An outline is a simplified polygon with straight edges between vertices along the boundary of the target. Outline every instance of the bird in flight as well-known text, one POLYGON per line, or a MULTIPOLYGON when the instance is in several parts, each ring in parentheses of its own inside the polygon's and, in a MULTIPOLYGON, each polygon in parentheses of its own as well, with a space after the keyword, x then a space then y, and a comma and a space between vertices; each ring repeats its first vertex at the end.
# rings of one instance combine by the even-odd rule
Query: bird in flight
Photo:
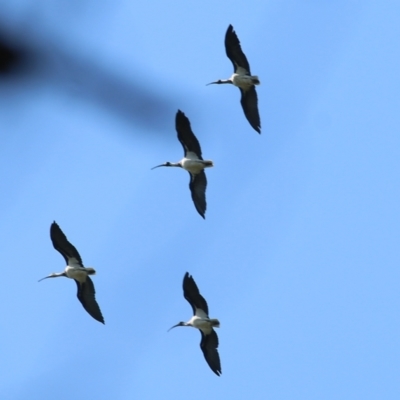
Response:
POLYGON ((220 359, 218 351, 219 340, 217 334, 213 328, 221 327, 218 319, 210 319, 208 315, 209 315, 207 302, 201 294, 192 276, 188 273, 186 273, 183 280, 183 288, 184 298, 188 301, 192 308, 193 312, 193 317, 187 322, 180 322, 172 327, 170 329, 180 326, 187 326, 199 329, 201 334, 201 339, 200 346, 206 361, 213 372, 218 376, 222 373, 220 359))
POLYGON ((247 59, 241 48, 240 42, 232 25, 229 25, 225 37, 225 45, 226 53, 233 65, 234 72, 230 78, 225 80, 220 80, 207 84, 232 84, 240 89, 241 95, 241 104, 245 115, 252 128, 261 134, 261 125, 258 107, 258 99, 255 85, 259 85, 260 83, 258 76, 251 74, 250 67, 247 59))
POLYGON ((77 250, 68 240, 57 223, 53 222, 50 228, 50 236, 54 247, 64 258, 66 263, 66 267, 64 271, 59 273, 53 273, 40 280, 58 277, 67 277, 75 280, 77 287, 77 296, 86 311, 96 320, 104 324, 104 319, 98 304, 95 298, 95 290, 94 285, 89 275, 93 275, 97 272, 92 268, 83 266, 82 260, 77 250))

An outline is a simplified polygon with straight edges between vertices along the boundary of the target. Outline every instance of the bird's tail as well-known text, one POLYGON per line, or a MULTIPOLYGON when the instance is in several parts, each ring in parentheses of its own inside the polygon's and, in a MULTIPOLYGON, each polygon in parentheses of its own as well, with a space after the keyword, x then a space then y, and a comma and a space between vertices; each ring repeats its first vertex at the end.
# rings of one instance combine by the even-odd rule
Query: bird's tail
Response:
POLYGON ((213 167, 214 166, 213 161, 209 160, 205 160, 203 163, 203 164, 205 168, 209 167, 213 167))
POLYGON ((259 85, 260 84, 260 80, 259 80, 258 76, 251 76, 252 83, 255 85, 259 85))
POLYGON ((96 270, 95 269, 90 267, 86 267, 85 270, 86 271, 88 275, 94 275, 96 274, 96 270))
POLYGON ((211 322, 212 327, 218 327, 218 328, 220 327, 220 323, 218 319, 210 319, 210 324, 211 322))

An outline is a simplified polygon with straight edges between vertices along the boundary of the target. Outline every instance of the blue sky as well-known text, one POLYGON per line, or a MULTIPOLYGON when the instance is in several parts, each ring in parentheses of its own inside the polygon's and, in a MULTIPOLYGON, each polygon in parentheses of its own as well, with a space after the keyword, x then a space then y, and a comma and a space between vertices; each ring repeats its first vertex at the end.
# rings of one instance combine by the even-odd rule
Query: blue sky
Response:
POLYGON ((400 167, 400 102, 399 3, 366 1, 307 2, 250 1, 239 3, 203 1, 197 4, 185 2, 81 1, 67 2, 0 0, 0 26, 5 33, 31 44, 50 56, 26 77, 0 79, 0 234, 2 255, 0 397, 9 400, 42 399, 152 399, 398 399, 400 395, 399 307, 400 167), (190 198, 187 172, 176 169, 149 170, 152 166, 183 157, 173 124, 177 108, 188 116, 206 158, 214 160, 215 167, 208 170, 207 211, 205 222, 197 213, 190 198), (96 267, 95 288, 106 323, 105 327, 92 319, 77 301, 75 283, 66 279, 36 281, 51 272, 63 271, 64 261, 51 245, 48 228, 55 219, 78 250, 86 265, 96 267), (229 23, 234 26, 253 71, 262 80, 258 90, 262 136, 251 129, 242 112, 237 88, 205 84, 232 75, 232 66, 224 51, 224 36, 229 23), (218 379, 208 367, 199 348, 200 334, 193 329, 179 328, 167 333, 168 327, 191 316, 191 308, 182 296, 182 280, 186 270, 192 274, 209 305, 211 317, 221 319, 219 334, 222 376, 218 379), (109 78, 108 95, 119 81, 127 96, 101 96, 105 76, 109 78), (74 62, 88 66, 84 73, 74 62))

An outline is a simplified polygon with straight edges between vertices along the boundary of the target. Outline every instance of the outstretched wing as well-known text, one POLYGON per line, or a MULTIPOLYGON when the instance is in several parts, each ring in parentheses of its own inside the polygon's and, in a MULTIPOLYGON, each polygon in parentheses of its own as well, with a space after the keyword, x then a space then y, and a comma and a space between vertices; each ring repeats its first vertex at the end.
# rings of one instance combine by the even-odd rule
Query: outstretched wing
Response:
POLYGON ((226 53, 228 57, 231 61, 233 65, 234 71, 235 72, 237 71, 238 67, 240 67, 245 70, 247 74, 251 75, 249 64, 247 59, 241 48, 240 42, 232 25, 229 26, 226 32, 225 39, 225 45, 226 53))
POLYGON ((199 174, 193 174, 189 173, 190 175, 190 181, 189 186, 191 193, 192 199, 196 209, 201 216, 205 219, 205 214, 207 206, 206 201, 206 192, 207 182, 206 175, 203 169, 199 174))
POLYGON ((82 283, 76 280, 75 281, 77 284, 77 296, 86 311, 96 320, 104 324, 104 319, 98 304, 95 298, 95 290, 94 285, 92 281, 88 275, 86 281, 82 283))
POLYGON ((54 248, 63 256, 68 266, 70 259, 75 259, 77 263, 83 266, 82 260, 76 248, 70 243, 65 235, 62 231, 58 224, 54 221, 51 225, 50 231, 50 235, 54 248))
POLYGON ((198 141, 191 128, 190 122, 189 120, 182 111, 178 110, 176 117, 176 129, 178 134, 178 138, 183 147, 184 151, 184 155, 186 156, 187 152, 191 152, 195 153, 200 160, 202 160, 202 154, 200 145, 198 141))
POLYGON ((261 125, 259 113, 258 108, 258 99, 256 90, 254 85, 249 88, 250 89, 244 90, 240 87, 241 95, 241 104, 245 115, 248 121, 253 128, 259 133, 261 133, 261 125))
POLYGON ((220 376, 222 372, 221 370, 221 366, 219 354, 217 349, 219 344, 218 336, 214 330, 211 330, 210 334, 205 334, 200 330, 202 338, 200 344, 201 349, 208 364, 211 369, 216 375, 220 376))
POLYGON ((183 290, 185 299, 188 301, 192 308, 194 316, 196 313, 196 309, 201 309, 205 314, 208 318, 208 306, 206 301, 200 293, 198 288, 192 276, 187 272, 184 277, 183 282, 183 290))

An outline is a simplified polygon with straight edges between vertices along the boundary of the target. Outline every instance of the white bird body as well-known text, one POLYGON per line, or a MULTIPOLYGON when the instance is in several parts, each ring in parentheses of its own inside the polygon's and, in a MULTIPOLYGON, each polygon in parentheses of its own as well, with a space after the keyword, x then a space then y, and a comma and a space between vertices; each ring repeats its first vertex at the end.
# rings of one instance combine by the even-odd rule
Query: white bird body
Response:
POLYGON ((93 275, 97 272, 92 268, 90 268, 82 267, 77 264, 75 265, 68 265, 65 269, 65 273, 67 277, 78 281, 82 283, 85 282, 88 275, 93 275))
MULTIPOLYGON (((230 81, 232 81, 233 85, 234 85, 244 90, 248 89, 255 85, 259 85, 260 83, 258 76, 256 76, 248 75, 243 69, 243 73, 235 73, 231 76, 230 81)), ((239 68, 238 71, 236 72, 239 72, 239 68)))
POLYGON ((213 166, 213 162, 209 160, 202 160, 198 159, 195 153, 191 152, 187 152, 186 156, 179 162, 182 168, 189 172, 193 174, 197 174, 201 172, 204 168, 211 167, 213 166))
POLYGON ((210 333, 213 327, 220 327, 220 324, 218 319, 211 319, 205 316, 203 317, 197 316, 199 315, 194 315, 186 324, 191 327, 199 329, 205 333, 206 335, 210 333))

